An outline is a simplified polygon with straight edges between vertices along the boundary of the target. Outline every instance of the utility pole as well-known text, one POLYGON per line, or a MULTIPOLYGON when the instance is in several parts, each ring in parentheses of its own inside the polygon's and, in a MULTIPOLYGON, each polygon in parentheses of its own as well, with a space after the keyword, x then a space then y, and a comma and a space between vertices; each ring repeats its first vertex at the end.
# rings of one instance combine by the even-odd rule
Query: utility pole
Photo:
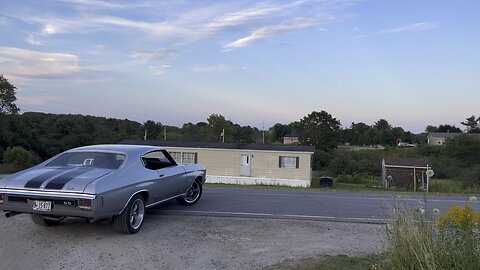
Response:
POLYGON ((225 131, 223 127, 221 135, 222 139, 222 142, 225 143, 225 131))
POLYGON ((168 140, 167 139, 167 132, 166 134, 167 130, 165 125, 164 127, 164 141, 168 140))
POLYGON ((144 141, 148 140, 147 139, 147 129, 145 129, 144 134, 144 141))
POLYGON ((262 120, 262 143, 265 144, 265 134, 264 123, 262 120))

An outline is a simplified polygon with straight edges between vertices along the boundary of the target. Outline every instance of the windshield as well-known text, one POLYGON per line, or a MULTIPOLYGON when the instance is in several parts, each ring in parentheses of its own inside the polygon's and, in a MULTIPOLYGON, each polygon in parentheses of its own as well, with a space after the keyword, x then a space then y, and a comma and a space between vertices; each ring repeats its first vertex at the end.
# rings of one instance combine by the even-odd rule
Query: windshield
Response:
POLYGON ((118 169, 121 165, 125 159, 125 155, 116 153, 94 152, 70 152, 63 154, 45 166, 52 167, 64 166, 85 167, 103 168, 110 169, 118 169))

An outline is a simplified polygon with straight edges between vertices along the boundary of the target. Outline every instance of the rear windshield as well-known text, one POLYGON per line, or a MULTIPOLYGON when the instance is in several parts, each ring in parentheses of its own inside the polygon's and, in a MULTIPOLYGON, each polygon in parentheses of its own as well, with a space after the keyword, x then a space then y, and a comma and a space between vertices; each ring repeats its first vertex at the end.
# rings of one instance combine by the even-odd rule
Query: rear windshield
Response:
POLYGON ((46 166, 53 167, 63 166, 82 167, 104 168, 109 169, 118 169, 121 165, 125 159, 125 155, 116 153, 92 152, 68 152, 70 153, 65 153, 46 165, 46 166))

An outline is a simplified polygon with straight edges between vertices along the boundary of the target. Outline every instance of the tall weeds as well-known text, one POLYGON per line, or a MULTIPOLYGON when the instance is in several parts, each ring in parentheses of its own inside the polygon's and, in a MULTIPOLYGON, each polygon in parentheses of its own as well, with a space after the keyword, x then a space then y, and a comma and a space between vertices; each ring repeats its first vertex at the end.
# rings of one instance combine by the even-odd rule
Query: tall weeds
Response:
POLYGON ((480 214, 467 204, 463 207, 455 206, 441 216, 436 208, 434 213, 426 213, 423 206, 415 211, 405 205, 395 207, 392 219, 387 225, 388 245, 383 269, 423 269, 427 270, 454 269, 480 269, 480 214))

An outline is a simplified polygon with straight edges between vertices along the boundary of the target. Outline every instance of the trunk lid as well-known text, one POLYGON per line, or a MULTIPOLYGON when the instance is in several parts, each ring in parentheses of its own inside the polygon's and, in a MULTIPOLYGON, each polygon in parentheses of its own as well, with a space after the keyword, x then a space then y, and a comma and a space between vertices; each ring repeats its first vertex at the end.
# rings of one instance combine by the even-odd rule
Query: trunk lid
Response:
POLYGON ((82 192, 88 184, 110 173, 115 170, 110 169, 87 167, 40 167, 17 173, 0 180, 0 187, 10 189, 21 189, 44 190, 64 191, 73 192, 82 192))

